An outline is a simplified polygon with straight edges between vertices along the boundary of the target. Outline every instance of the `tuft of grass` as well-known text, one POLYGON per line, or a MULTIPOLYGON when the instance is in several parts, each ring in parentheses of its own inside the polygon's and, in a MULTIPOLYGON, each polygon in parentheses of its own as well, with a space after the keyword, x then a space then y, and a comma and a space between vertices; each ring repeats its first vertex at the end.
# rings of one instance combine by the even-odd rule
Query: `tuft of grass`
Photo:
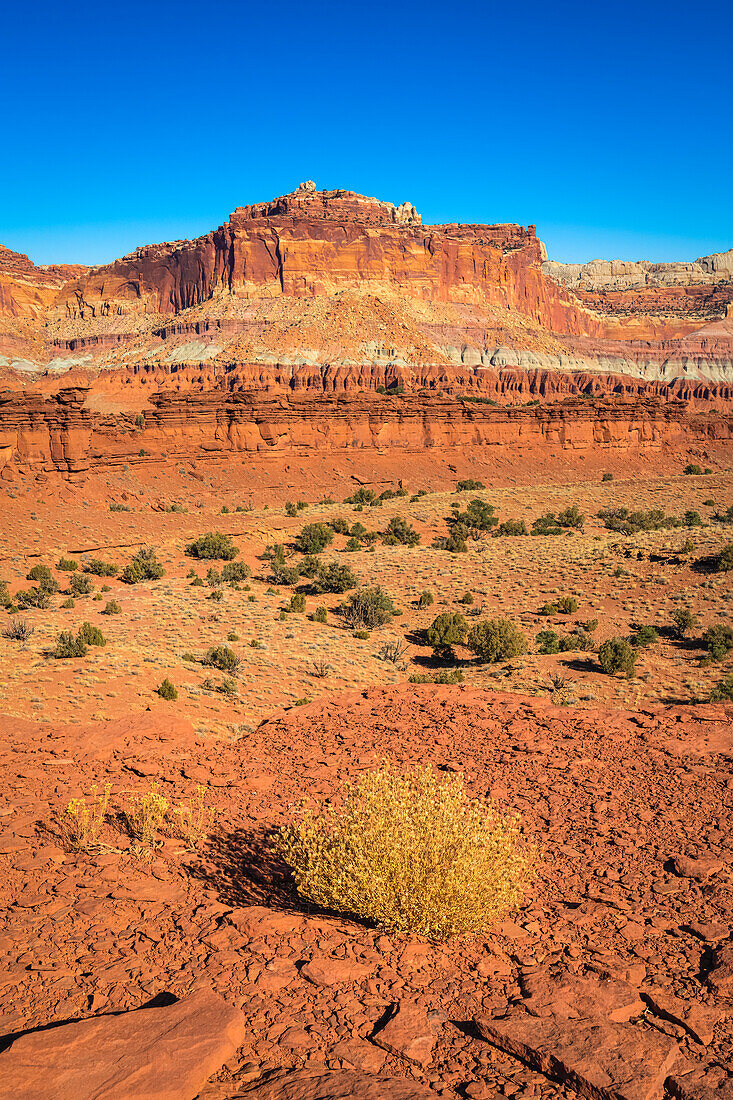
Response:
POLYGON ((178 831, 187 848, 195 850, 207 836, 213 827, 216 814, 214 807, 207 805, 208 791, 206 785, 198 784, 193 796, 188 803, 181 802, 173 812, 177 825, 178 831))
POLYGON ((131 833, 136 840, 145 847, 155 847, 159 845, 158 834, 168 808, 168 801, 159 791, 159 786, 158 782, 153 782, 148 791, 140 795, 132 796, 124 813, 131 833))
POLYGON ((88 804, 86 797, 72 799, 67 806, 65 814, 61 822, 61 832, 65 844, 75 850, 87 850, 98 845, 100 832, 105 820, 111 791, 111 784, 107 783, 100 794, 97 785, 91 786, 91 798, 88 804))
POLYGON ((297 821, 279 832, 275 846, 292 871, 298 893, 313 904, 364 918, 391 932, 416 934, 440 941, 462 933, 480 933, 521 902, 533 873, 535 849, 521 838, 519 819, 502 814, 491 798, 469 799, 461 775, 436 775, 428 765, 404 772, 387 760, 383 766, 362 776, 356 784, 345 786, 338 806, 327 800, 303 811, 297 821))

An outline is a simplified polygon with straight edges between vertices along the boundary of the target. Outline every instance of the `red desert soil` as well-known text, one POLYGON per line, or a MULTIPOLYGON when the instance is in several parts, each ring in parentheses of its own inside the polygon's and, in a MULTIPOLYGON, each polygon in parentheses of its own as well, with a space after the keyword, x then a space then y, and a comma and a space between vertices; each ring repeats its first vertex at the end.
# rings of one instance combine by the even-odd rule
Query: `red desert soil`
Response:
POLYGON ((717 705, 581 710, 477 688, 401 685, 322 697, 308 706, 278 713, 235 742, 202 738, 160 702, 135 720, 49 725, 5 718, 0 763, 2 798, 3 923, 0 1001, 7 1047, 0 1056, 0 1097, 30 1097, 38 1060, 51 1067, 74 1051, 55 1096, 254 1098, 509 1096, 661 1097, 664 1085, 677 1096, 725 1099, 731 1095, 733 960, 730 924, 733 896, 733 706, 717 705), (485 937, 440 946, 384 934, 348 919, 299 907, 262 840, 303 796, 325 796, 388 754, 401 765, 429 762, 439 769, 463 770, 472 795, 489 794, 522 816, 526 832, 542 844, 539 878, 524 908, 485 937), (154 777, 172 804, 204 782, 219 812, 217 828, 199 851, 189 852, 171 835, 150 860, 139 858, 117 815, 126 792, 143 790, 154 777), (243 1015, 243 1026, 232 1016, 232 1046, 222 1045, 219 1001, 201 1014, 195 1042, 221 1066, 207 1084, 167 1091, 168 1064, 157 1038, 158 1020, 175 1010, 170 1026, 187 1028, 187 999, 209 989, 243 1015), (60 843, 57 821, 70 797, 107 781, 112 784, 111 812, 99 852, 71 854, 60 843), (109 1050, 123 1033, 128 1070, 110 1090, 93 1091, 85 1083, 94 1052, 81 1050, 69 1021, 95 1017, 94 1044, 109 1050), (136 1064, 160 1057, 161 1091, 147 1091, 136 1064), (131 1012, 156 999, 159 1006, 130 1017, 108 1014, 131 1012))

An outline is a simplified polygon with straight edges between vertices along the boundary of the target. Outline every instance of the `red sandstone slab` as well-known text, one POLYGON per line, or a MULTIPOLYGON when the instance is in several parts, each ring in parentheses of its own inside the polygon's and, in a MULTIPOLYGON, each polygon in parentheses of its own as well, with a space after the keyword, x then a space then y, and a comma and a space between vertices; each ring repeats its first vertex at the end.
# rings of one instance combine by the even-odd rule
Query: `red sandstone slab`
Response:
POLYGON ((57 1100, 194 1100, 209 1077, 231 1057, 244 1040, 245 1021, 240 1011, 232 1007, 212 991, 202 990, 167 1007, 142 1009, 118 1015, 98 1016, 26 1034, 16 1039, 0 1057, 0 1099, 5 1100, 40 1100, 43 1096, 57 1100))
POLYGON ((523 1015, 497 1020, 477 1016, 474 1021, 481 1036, 500 1049, 520 1059, 532 1068, 568 1085, 587 1100, 661 1100, 664 1082, 680 1053, 677 1044, 664 1035, 631 1025, 600 1020, 557 1020, 553 1018, 539 1018, 523 1015))

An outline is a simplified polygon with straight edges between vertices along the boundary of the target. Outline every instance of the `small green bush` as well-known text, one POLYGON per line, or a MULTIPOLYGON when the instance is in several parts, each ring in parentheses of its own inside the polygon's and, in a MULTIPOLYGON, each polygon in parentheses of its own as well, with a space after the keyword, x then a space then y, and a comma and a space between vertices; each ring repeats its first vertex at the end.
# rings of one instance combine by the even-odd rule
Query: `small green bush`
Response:
POLYGON ((637 648, 644 648, 657 643, 659 640, 659 635, 656 629, 650 625, 642 625, 634 631, 629 640, 631 645, 637 648))
POLYGON ((468 634, 467 643, 468 648, 484 661, 493 662, 510 658, 526 652, 527 645, 525 636, 511 620, 499 619, 481 621, 475 625, 468 634))
POLYGON ((348 565, 332 561, 325 565, 320 564, 314 580, 313 590, 318 593, 323 593, 327 592, 341 594, 358 586, 360 580, 353 572, 348 565))
POLYGON ((494 534, 499 537, 512 537, 525 536, 529 534, 526 524, 524 520, 508 520, 501 523, 494 534))
POLYGON ((725 623, 718 623, 705 630, 701 639, 703 647, 708 651, 713 660, 722 660, 733 648, 733 628, 725 623))
POLYGON ((600 646, 598 653, 599 664, 604 673, 612 675, 622 672, 629 677, 633 676, 636 662, 636 654, 627 640, 617 636, 609 639, 600 646))
POLYGON ((456 492, 473 491, 477 491, 486 489, 484 483, 478 480, 470 479, 459 480, 457 484, 456 492))
POLYGON ((555 631, 549 630, 543 630, 538 633, 535 638, 539 653, 545 655, 556 654, 560 652, 560 640, 558 635, 555 631))
POLYGON ((451 656, 453 645, 464 643, 468 632, 468 625, 464 617, 457 613, 444 612, 436 617, 431 625, 427 628, 426 639, 429 645, 436 651, 445 656, 451 656))
POLYGON ((163 700, 174 701, 178 699, 178 692, 176 688, 168 677, 166 677, 155 691, 163 700))
POLYGON ((320 606, 315 609, 313 616, 313 621, 321 623, 327 623, 327 610, 324 606, 320 606))
POLYGON ((580 511, 577 505, 576 504, 557 514, 557 523, 559 527, 577 529, 583 527, 585 519, 584 515, 580 511))
POLYGON ((688 463, 684 469, 683 473, 687 475, 703 475, 703 470, 698 464, 688 463))
POLYGON ((121 611, 120 605, 114 600, 111 600, 106 603, 105 607, 101 613, 107 615, 112 615, 119 614, 121 611))
POLYGON ((350 531, 350 523, 343 517, 337 517, 328 521, 329 526, 331 527, 335 534, 342 535, 348 535, 350 531))
POLYGON ((78 632, 78 637, 85 645, 103 647, 107 644, 105 639, 100 629, 88 622, 83 622, 78 632))
POLYGON ((716 685, 712 690, 710 696, 710 701, 715 702, 722 702, 726 701, 733 702, 733 673, 727 676, 716 685))
POLYGON ((51 603, 49 590, 40 587, 33 587, 27 590, 19 590, 15 595, 15 602, 18 608, 22 609, 35 608, 41 610, 45 610, 49 608, 51 603))
POLYGON ((229 562, 224 564, 221 570, 221 580, 226 583, 231 584, 242 582, 251 576, 251 571, 248 565, 243 562, 229 562))
POLYGON ((420 536, 408 522, 401 516, 394 516, 390 521, 383 535, 383 541, 388 545, 400 544, 410 547, 417 546, 420 542, 420 536))
POLYGON ((679 639, 683 639, 697 624, 698 620, 696 615, 691 612, 688 608, 678 608, 671 614, 673 634, 679 639))
POLYGON ((37 582, 39 589, 46 592, 50 595, 58 592, 59 586, 48 567, 44 565, 35 565, 31 569, 27 576, 27 579, 37 582))
POLYGON ((306 603, 305 596, 301 593, 296 593, 291 596, 289 607, 289 611, 296 613, 301 613, 305 611, 306 603))
POLYGON ((431 592, 426 590, 422 592, 417 602, 418 608, 423 609, 434 604, 434 598, 431 592))
POLYGON ((712 562, 713 567, 716 572, 727 572, 733 570, 733 543, 728 543, 717 555, 713 555, 712 562))
POLYGON ((62 631, 58 636, 52 656, 57 659, 68 659, 82 657, 87 653, 87 647, 83 640, 69 631, 62 631))
POLYGON ((93 590, 93 584, 89 576, 80 574, 72 574, 70 577, 70 590, 73 596, 77 597, 91 594, 93 590))
POLYGON ((121 576, 122 581, 129 584, 135 584, 147 580, 156 580, 162 578, 165 572, 164 567, 158 562, 153 548, 141 548, 128 565, 124 569, 121 576))
POLYGON ((391 599, 379 585, 371 588, 361 588, 351 595, 347 604, 343 611, 346 622, 352 627, 374 629, 387 623, 395 614, 396 610, 391 599))
POLYGON ((187 555, 202 560, 218 560, 231 561, 238 555, 239 549, 233 544, 230 536, 219 532, 209 532, 187 545, 185 551, 187 555))
POLYGON ((72 572, 78 570, 78 563, 74 560, 62 557, 57 564, 57 570, 72 572))
POLYGON ((202 662, 205 665, 219 669, 220 671, 233 672, 237 670, 241 662, 240 658, 228 647, 223 646, 211 647, 206 653, 202 662))
POLYGON ((116 575, 118 571, 118 567, 114 564, 108 563, 96 558, 91 558, 83 563, 82 568, 84 572, 99 576, 111 577, 116 575))
POLYGON ((295 540, 296 549, 303 554, 317 554, 321 552, 333 541, 334 535, 333 528, 325 523, 313 523, 305 526, 295 540))
POLYGON ((609 482, 613 480, 614 476, 611 472, 605 472, 602 476, 602 482, 609 482))
POLYGON ((578 608, 578 601, 573 597, 565 596, 551 603, 544 604, 539 610, 538 614, 543 616, 568 615, 575 613, 578 608))

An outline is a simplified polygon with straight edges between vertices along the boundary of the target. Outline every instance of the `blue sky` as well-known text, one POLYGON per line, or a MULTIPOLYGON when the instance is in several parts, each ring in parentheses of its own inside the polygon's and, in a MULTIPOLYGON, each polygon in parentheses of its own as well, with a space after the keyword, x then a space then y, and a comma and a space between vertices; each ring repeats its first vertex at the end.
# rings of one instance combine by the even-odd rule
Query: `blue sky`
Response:
POLYGON ((730 59, 733 52, 733 6, 729 0, 580 2, 375 2, 361 5, 323 0, 256 5, 232 1, 39 2, 3 6, 3 109, 0 130, 0 243, 28 254, 37 262, 105 262, 144 243, 196 236, 222 223, 237 205, 281 195, 309 177, 321 187, 344 187, 397 202, 412 200, 427 222, 459 221, 535 223, 553 258, 569 261, 609 258, 689 259, 733 246, 733 97, 730 59))

